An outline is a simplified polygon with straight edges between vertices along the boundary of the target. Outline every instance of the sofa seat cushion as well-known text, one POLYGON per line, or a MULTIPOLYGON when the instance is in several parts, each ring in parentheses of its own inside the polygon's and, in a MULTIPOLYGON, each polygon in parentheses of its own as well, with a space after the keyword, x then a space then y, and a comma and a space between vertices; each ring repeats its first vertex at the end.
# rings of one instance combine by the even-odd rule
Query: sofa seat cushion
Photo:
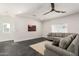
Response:
POLYGON ((61 39, 59 45, 60 48, 67 49, 70 44, 73 40, 74 39, 74 35, 70 35, 66 37, 61 39))
POLYGON ((56 40, 60 40, 64 37, 52 37, 53 41, 56 40))

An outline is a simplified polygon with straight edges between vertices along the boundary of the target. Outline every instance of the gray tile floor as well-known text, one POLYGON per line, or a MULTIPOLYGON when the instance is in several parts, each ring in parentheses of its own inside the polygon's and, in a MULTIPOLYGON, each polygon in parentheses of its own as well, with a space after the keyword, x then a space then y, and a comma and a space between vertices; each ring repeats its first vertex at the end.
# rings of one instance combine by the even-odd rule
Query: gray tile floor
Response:
POLYGON ((28 40, 24 41, 18 42, 15 43, 13 40, 4 42, 0 42, 0 56, 42 56, 42 55, 33 49, 28 45, 30 45, 40 42, 46 40, 45 38, 39 38, 37 39, 28 40))
POLYGON ((28 46, 39 42, 46 40, 45 38, 37 38, 39 39, 34 39, 25 41, 17 42, 16 43, 13 41, 0 42, 0 56, 42 56, 42 55, 34 50, 30 47, 28 46))

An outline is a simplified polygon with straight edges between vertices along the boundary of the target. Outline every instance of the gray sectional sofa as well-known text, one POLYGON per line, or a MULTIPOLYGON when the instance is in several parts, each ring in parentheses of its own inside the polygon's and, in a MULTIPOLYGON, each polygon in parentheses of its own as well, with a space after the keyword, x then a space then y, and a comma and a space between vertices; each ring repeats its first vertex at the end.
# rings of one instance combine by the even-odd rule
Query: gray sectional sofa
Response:
POLYGON ((46 50, 45 48, 44 55, 47 56, 78 56, 78 47, 79 43, 78 45, 79 41, 79 35, 76 33, 50 33, 46 36, 49 36, 47 37, 49 41, 50 40, 52 43, 52 44, 50 44, 46 43, 45 46, 46 50), (60 42, 58 44, 57 46, 53 44, 53 43, 55 40, 60 42))

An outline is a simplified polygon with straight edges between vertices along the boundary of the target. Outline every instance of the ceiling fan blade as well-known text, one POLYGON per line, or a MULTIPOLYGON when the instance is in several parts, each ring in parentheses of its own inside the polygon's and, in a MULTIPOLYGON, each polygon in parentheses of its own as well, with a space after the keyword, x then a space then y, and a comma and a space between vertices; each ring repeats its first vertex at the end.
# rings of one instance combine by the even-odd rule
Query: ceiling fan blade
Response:
POLYGON ((51 10, 50 11, 45 13, 44 15, 45 15, 53 11, 54 11, 54 6, 55 8, 54 3, 51 3, 51 10))
POLYGON ((50 3, 51 5, 51 10, 50 11, 43 14, 44 15, 45 15, 53 11, 57 12, 58 13, 66 13, 66 11, 61 11, 55 10, 55 4, 54 3, 50 3))
POLYGON ((61 13, 66 13, 66 11, 61 11, 61 13))
POLYGON ((47 12, 42 15, 45 15, 49 13, 51 12, 47 12))
POLYGON ((51 9, 51 11, 44 13, 45 16, 47 14, 53 11, 51 9))
POLYGON ((55 12, 60 13, 66 13, 66 11, 60 11, 54 10, 55 12))

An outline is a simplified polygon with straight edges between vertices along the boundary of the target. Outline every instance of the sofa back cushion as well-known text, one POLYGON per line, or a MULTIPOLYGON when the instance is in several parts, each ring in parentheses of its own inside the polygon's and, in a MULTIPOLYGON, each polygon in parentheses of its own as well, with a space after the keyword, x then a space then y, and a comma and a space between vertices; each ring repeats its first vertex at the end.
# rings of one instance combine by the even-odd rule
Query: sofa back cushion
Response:
POLYGON ((78 47, 79 43, 78 45, 79 40, 77 39, 79 39, 79 35, 77 34, 75 38, 72 42, 67 49, 69 51, 77 55, 78 55, 78 47))
POLYGON ((64 37, 64 33, 57 33, 56 32, 55 37, 64 37))
POLYGON ((71 34, 72 33, 50 33, 46 36, 51 37, 65 37, 71 34))
POLYGON ((75 35, 70 35, 66 37, 61 39, 59 45, 60 48, 67 49, 70 44, 74 39, 75 35))

